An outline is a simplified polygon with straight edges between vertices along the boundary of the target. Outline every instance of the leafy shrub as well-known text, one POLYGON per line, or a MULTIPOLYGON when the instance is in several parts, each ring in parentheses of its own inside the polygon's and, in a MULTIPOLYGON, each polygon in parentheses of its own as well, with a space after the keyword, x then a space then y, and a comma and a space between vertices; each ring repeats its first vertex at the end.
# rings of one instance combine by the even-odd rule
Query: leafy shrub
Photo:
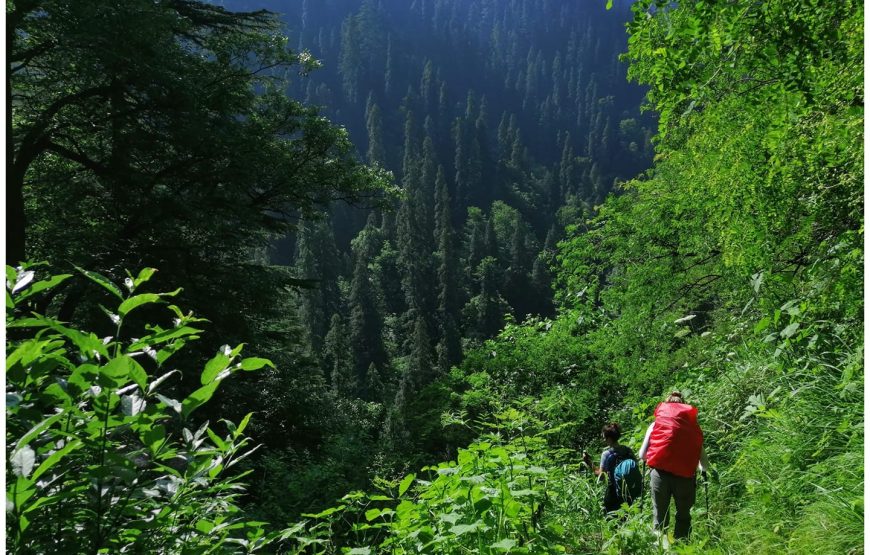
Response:
POLYGON ((243 347, 224 346, 205 366, 200 376, 201 386, 183 399, 174 399, 160 393, 182 371, 168 368, 169 359, 202 332, 195 325, 202 320, 169 304, 170 326, 150 325, 133 333, 125 325, 131 312, 164 302, 176 293, 140 292, 156 270, 147 268, 118 286, 97 273, 82 271, 85 276, 106 290, 117 303, 113 310, 102 308, 115 327, 114 335, 105 338, 32 311, 35 300, 73 276, 66 274, 36 279, 39 266, 6 267, 7 351, 7 475, 7 548, 16 552, 69 553, 174 553, 253 552, 269 544, 262 522, 246 522, 235 503, 244 473, 233 475, 233 466, 251 453, 250 440, 243 435, 250 413, 237 425, 224 419, 219 427, 193 424, 192 413, 210 399, 223 380, 239 371, 257 370, 272 363, 264 359, 239 357, 243 347))

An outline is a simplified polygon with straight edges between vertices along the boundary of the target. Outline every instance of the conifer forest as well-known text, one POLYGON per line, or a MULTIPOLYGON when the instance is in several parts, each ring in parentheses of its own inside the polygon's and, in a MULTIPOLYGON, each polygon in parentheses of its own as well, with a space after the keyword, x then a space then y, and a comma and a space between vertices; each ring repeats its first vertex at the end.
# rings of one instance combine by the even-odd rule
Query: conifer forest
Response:
POLYGON ((856 0, 165 0, 8 0, 6 8, 6 498, 5 545, 8 553, 543 554, 864 554, 864 4, 856 0), (703 431, 703 472, 693 479, 690 532, 653 519, 660 502, 657 469, 637 457, 641 494, 616 491, 616 470, 604 467, 611 439, 603 425, 619 423, 618 444, 643 455, 670 392, 681 392, 703 431), (615 512, 604 511, 610 494, 618 497, 615 512))

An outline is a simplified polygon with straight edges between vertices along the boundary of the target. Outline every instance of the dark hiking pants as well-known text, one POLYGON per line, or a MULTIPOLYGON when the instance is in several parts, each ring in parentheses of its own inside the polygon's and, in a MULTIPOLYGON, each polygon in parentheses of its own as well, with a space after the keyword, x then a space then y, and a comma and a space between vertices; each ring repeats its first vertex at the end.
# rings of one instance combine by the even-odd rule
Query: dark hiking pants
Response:
POLYGON ((687 538, 690 532, 691 524, 690 510, 696 499, 696 482, 694 477, 686 478, 656 469, 651 469, 650 485, 653 508, 654 529, 663 530, 668 529, 669 523, 671 498, 673 498, 676 511, 674 534, 674 539, 687 538))

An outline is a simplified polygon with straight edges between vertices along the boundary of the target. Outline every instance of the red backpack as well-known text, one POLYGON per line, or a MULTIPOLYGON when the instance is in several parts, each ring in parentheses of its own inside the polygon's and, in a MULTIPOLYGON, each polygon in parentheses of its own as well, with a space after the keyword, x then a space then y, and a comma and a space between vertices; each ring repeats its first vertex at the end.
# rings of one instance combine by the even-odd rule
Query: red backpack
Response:
POLYGON ((697 407, 679 403, 660 403, 655 410, 655 421, 646 453, 646 461, 650 467, 684 477, 693 477, 699 461, 703 439, 702 432, 697 422, 697 407))

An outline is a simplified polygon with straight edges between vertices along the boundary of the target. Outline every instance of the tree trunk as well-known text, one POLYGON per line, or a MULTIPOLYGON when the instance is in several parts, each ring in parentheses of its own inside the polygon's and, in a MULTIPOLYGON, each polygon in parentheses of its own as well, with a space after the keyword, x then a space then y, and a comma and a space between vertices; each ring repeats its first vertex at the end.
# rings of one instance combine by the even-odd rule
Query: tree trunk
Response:
POLYGON ((6 204, 6 263, 15 266, 26 259, 25 240, 26 221, 24 208, 23 189, 24 175, 18 168, 10 167, 7 171, 6 204))
MULTIPOLYGON (((6 263, 13 266, 25 260, 26 255, 25 246, 25 234, 26 224, 23 194, 24 176, 25 170, 19 167, 16 163, 12 118, 13 111, 11 77, 11 67, 6 65, 6 135, 7 157, 6 210, 6 263)), ((11 51, 13 30, 7 29, 7 50, 8 55, 11 51)))

